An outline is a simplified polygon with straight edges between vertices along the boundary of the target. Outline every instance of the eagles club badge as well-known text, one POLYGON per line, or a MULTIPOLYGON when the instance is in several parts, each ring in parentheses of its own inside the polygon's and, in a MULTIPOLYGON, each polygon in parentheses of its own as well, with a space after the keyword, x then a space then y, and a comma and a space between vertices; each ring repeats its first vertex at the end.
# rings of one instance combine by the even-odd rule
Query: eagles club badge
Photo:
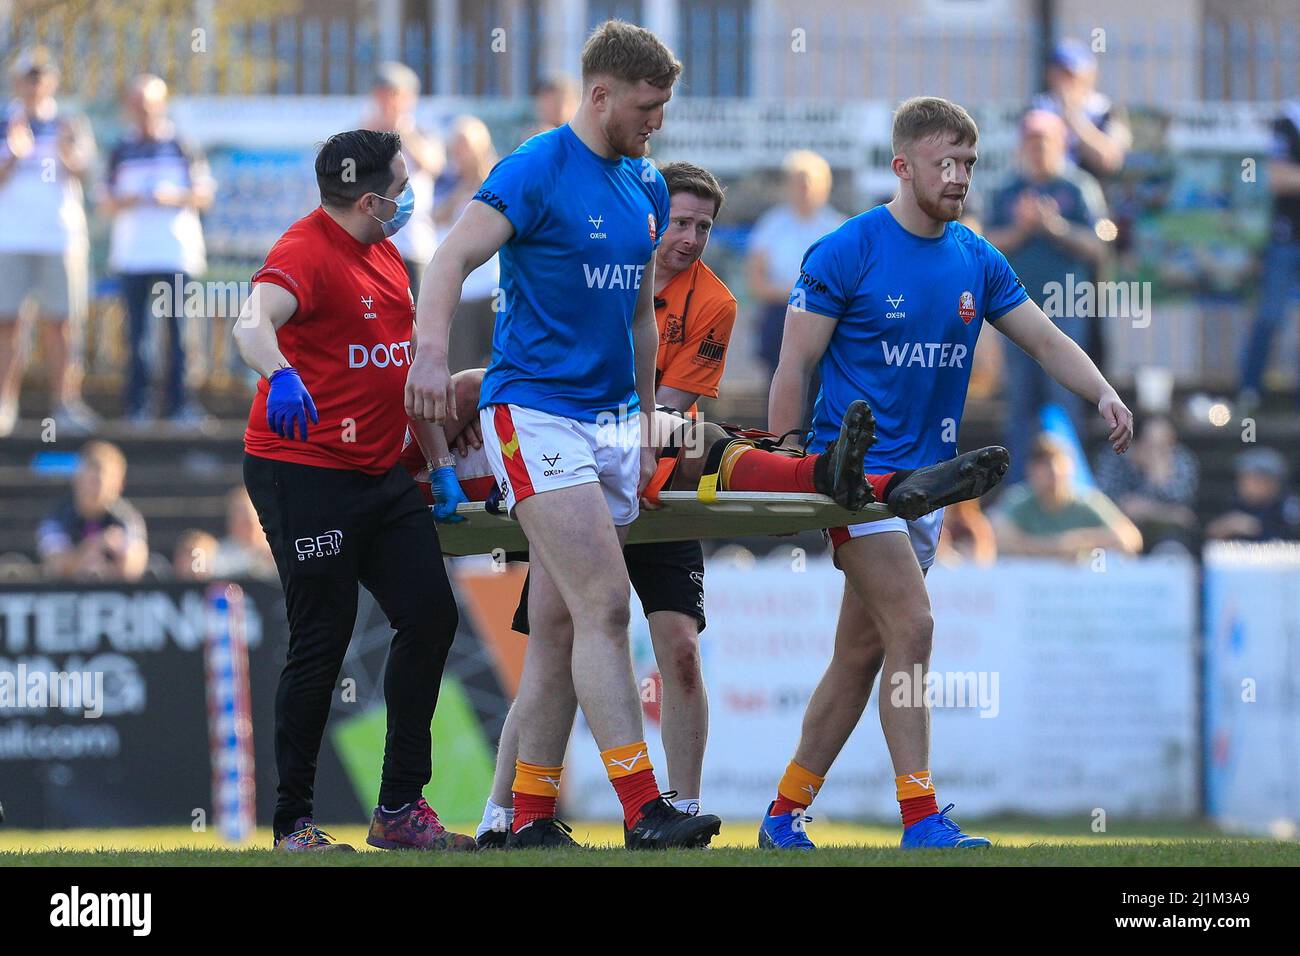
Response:
POLYGON ((959 301, 958 313, 960 317, 965 324, 970 324, 976 316, 975 302, 973 295, 970 291, 964 291, 961 295, 959 301))

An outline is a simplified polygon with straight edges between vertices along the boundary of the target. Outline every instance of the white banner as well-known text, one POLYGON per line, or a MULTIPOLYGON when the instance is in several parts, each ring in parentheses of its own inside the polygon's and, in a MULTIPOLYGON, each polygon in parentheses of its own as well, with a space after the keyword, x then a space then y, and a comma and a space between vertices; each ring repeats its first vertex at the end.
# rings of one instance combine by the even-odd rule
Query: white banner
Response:
MULTIPOLYGON (((987 568, 933 569, 928 582, 936 625, 931 677, 924 690, 932 705, 932 767, 941 803, 953 801, 966 816, 1008 812, 1087 815, 1100 808, 1111 818, 1189 816, 1196 808, 1195 567, 1188 562, 1110 562, 1107 570, 1022 560, 987 568)), ((710 813, 754 819, 764 811, 797 744, 804 709, 831 655, 843 578, 824 558, 796 573, 787 561, 766 561, 748 569, 711 564, 705 572, 709 623, 701 642, 711 713, 702 797, 710 813)), ((878 722, 878 689, 817 799, 815 810, 824 816, 895 819, 894 775, 878 722)), ((565 773, 567 810, 575 818, 613 818, 619 811, 587 728, 579 717, 565 773)), ((639 678, 655 673, 646 623, 634 607, 634 646, 639 678)), ((647 720, 647 733, 661 786, 668 786, 667 766, 653 720, 647 720)))
POLYGON ((1204 560, 1205 602, 1205 674, 1207 813, 1228 828, 1293 837, 1300 822, 1300 548, 1292 544, 1266 545, 1217 545, 1206 549, 1204 560))

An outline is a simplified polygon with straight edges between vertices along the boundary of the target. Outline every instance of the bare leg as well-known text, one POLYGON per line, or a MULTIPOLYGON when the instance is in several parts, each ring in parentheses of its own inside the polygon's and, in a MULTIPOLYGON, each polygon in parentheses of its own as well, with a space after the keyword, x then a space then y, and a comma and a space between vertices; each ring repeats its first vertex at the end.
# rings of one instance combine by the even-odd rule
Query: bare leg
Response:
MULTIPOLYGON (((616 530, 598 484, 589 483, 537 494, 517 504, 515 513, 528 538, 534 575, 539 565, 554 583, 573 622, 572 643, 530 638, 529 657, 540 654, 538 668, 552 674, 561 666, 559 658, 569 658, 574 692, 601 751, 644 739, 639 696, 634 678, 628 636, 630 586, 621 553, 623 529, 616 530)), ((562 761, 569 725, 546 701, 560 693, 553 683, 542 687, 527 680, 528 667, 516 706, 520 723, 520 760, 550 766, 562 761)))
POLYGON ((697 622, 692 616, 675 611, 657 611, 648 616, 655 656, 663 681, 662 719, 661 734, 668 764, 669 788, 678 792, 680 798, 700 798, 702 767, 708 728, 708 701, 701 668, 697 622))
MULTIPOLYGON (((573 695, 568 657, 558 654, 536 653, 534 649, 538 636, 551 641, 558 647, 572 642, 572 623, 558 593, 540 565, 534 565, 529 587, 529 628, 531 633, 525 659, 524 676, 530 679, 530 687, 540 686, 545 694, 560 698, 553 701, 553 719, 566 728, 565 741, 569 739, 576 711, 576 699, 573 695), (550 671, 542 673, 549 665, 550 671)), ((519 747, 519 729, 518 708, 512 705, 502 730, 490 800, 501 806, 510 806, 519 747)), ((519 696, 523 696, 526 691, 521 680, 519 696)))
POLYGON ((881 724, 897 775, 929 767, 929 713, 926 707, 892 706, 890 676, 901 673, 909 683, 916 677, 915 664, 928 669, 933 624, 923 576, 906 534, 887 532, 852 539, 838 549, 837 556, 846 575, 846 591, 832 660, 810 702, 795 761, 815 774, 825 775, 860 719, 877 672, 884 666, 880 697, 881 724))

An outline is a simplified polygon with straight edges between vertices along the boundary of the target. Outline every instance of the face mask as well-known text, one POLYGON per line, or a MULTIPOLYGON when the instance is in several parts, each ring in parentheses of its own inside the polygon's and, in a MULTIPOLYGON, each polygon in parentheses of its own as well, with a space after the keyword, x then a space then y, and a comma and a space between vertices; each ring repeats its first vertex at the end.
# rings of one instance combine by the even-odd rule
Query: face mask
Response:
POLYGON ((396 211, 393 217, 385 221, 371 214, 381 225, 382 231, 386 237, 391 237, 409 221, 414 211, 415 199, 412 187, 409 182, 395 200, 380 196, 384 201, 395 203, 396 211))

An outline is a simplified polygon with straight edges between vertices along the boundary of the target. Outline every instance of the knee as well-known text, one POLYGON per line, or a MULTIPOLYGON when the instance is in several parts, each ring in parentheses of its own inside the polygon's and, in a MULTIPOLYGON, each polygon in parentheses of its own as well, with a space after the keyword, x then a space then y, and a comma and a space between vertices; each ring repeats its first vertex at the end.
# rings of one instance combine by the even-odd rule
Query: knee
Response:
POLYGON ((607 599, 592 603, 585 611, 586 624, 594 629, 619 639, 625 639, 630 622, 629 589, 625 586, 622 590, 610 595, 607 599))
POLYGON ((625 638, 630 622, 630 610, 628 598, 625 594, 623 601, 612 603, 600 611, 600 617, 605 629, 616 636, 625 638))
POLYGON ((891 647, 895 652, 917 661, 928 661, 931 652, 933 633, 933 617, 929 608, 924 606, 902 610, 891 623, 891 647))
POLYGON ((418 640, 440 648, 450 647, 459 626, 459 612, 455 600, 439 601, 425 595, 404 614, 390 621, 400 637, 403 632, 411 632, 418 640))
POLYGON ((665 636, 661 646, 662 659, 658 661, 661 674, 689 693, 702 683, 699 643, 694 621, 689 622, 674 628, 665 636))
POLYGON ((528 621, 530 638, 538 637, 544 640, 556 642, 571 642, 573 630, 572 619, 562 604, 554 607, 536 608, 528 607, 528 621))

